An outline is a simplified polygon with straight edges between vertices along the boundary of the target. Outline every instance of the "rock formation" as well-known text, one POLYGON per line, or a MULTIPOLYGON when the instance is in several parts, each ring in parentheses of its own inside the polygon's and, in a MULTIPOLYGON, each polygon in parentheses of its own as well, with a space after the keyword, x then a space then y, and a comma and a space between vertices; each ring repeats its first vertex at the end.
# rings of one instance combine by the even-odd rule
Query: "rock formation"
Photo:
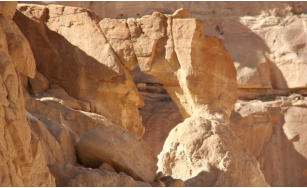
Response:
POLYGON ((116 170, 128 173, 135 178, 148 182, 153 182, 155 178, 156 166, 157 160, 152 155, 150 148, 146 147, 142 140, 138 140, 134 133, 127 132, 118 128, 114 126, 110 126, 92 130, 85 135, 84 135, 80 141, 77 146, 79 159, 85 165, 92 167, 99 167, 103 162, 107 162, 111 164, 116 170))
POLYGON ((220 38, 231 55, 237 70, 237 79, 239 88, 271 88, 275 89, 301 87, 306 87, 306 80, 304 70, 306 67, 306 21, 307 5, 303 2, 198 2, 120 2, 110 3, 106 2, 102 3, 90 2, 59 2, 62 4, 87 8, 91 9, 98 15, 102 17, 115 18, 123 18, 138 17, 150 14, 154 11, 158 11, 167 14, 169 14, 180 8, 184 8, 190 12, 190 16, 202 20, 204 32, 205 36, 215 36, 220 38))
POLYGON ((42 145, 39 138, 31 133, 31 129, 26 119, 26 113, 24 105, 24 101, 20 76, 22 74, 33 78, 35 74, 35 62, 29 45, 26 39, 16 25, 11 19, 14 14, 16 7, 16 3, 7 3, 1 4, 0 15, 0 34, 1 38, 0 59, 0 118, 1 137, 0 146, 1 153, 0 158, 1 162, 0 169, 0 186, 55 186, 54 178, 49 171, 43 151, 42 145))
POLYGON ((57 84, 64 88, 70 96, 86 101, 90 104, 90 111, 104 116, 115 123, 121 125, 130 131, 136 132, 139 136, 143 135, 144 131, 139 114, 138 108, 142 106, 143 102, 138 93, 129 70, 121 61, 108 42, 98 23, 99 19, 94 17, 92 12, 84 9, 69 7, 58 6, 18 5, 18 10, 14 18, 15 21, 29 41, 35 58, 38 70, 42 74, 53 83, 57 84))
MULTIPOLYGON (((262 3, 254 2, 249 5, 244 2, 229 3, 203 2, 177 2, 158 12, 150 9, 169 2, 143 2, 150 6, 141 14, 126 18, 132 11, 129 5, 122 15, 107 10, 112 18, 100 17, 88 9, 58 5, 18 4, 14 2, 0 3, 0 90, 1 160, 0 185, 7 186, 204 186, 306 186, 307 165, 306 140, 306 82, 304 68, 306 61, 306 19, 307 5, 298 3, 262 3), (201 19, 189 18, 189 12, 179 7, 188 7, 192 16, 201 19)), ((137 2, 91 3, 70 2, 71 5, 92 6, 96 11, 99 6, 111 7, 115 10, 122 10, 122 5, 138 4, 137 2)), ((105 14, 98 9, 97 14, 105 14)))
POLYGON ((231 122, 230 126, 241 139, 245 145, 248 151, 256 157, 260 163, 260 165, 267 182, 273 186, 307 186, 306 177, 307 166, 306 155, 306 120, 306 97, 295 94, 288 97, 279 97, 274 100, 266 100, 238 101, 235 106, 232 114, 230 118, 231 122))

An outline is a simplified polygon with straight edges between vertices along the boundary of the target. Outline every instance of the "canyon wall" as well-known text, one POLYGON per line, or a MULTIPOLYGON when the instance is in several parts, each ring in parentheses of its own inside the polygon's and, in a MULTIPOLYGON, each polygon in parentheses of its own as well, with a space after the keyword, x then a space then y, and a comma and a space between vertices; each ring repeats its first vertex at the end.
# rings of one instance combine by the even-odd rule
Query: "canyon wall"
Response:
POLYGON ((306 186, 307 165, 306 140, 306 90, 305 67, 307 62, 306 39, 307 4, 300 2, 174 2, 56 2, 61 4, 85 7, 95 10, 59 5, 38 5, 46 2, 19 4, 15 13, 16 3, 0 3, 2 64, 0 83, 1 90, 0 101, 0 118, 2 129, 2 157, 3 161, 0 185, 35 186, 233 186, 306 186))

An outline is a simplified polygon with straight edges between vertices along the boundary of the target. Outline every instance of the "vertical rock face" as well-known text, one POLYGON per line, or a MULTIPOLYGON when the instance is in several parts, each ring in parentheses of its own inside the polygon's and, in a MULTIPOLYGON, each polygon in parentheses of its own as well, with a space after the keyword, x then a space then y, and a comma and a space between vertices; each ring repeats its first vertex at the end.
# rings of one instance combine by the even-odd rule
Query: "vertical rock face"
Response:
POLYGON ((13 14, 15 9, 14 4, 1 3, 1 9, 0 22, 1 26, 0 31, 0 40, 1 44, 0 51, 0 151, 1 149, 0 158, 1 163, 0 168, 0 186, 55 186, 54 178, 50 173, 42 150, 42 146, 38 138, 31 134, 30 128, 27 122, 20 76, 22 74, 33 77, 35 72, 35 64, 31 50, 27 41, 13 21, 9 19, 13 14))

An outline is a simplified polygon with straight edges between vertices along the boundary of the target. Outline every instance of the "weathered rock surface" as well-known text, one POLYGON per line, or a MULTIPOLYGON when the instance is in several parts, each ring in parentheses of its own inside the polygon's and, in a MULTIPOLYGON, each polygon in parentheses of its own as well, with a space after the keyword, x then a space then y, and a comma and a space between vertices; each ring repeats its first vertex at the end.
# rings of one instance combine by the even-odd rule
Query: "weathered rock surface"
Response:
POLYGON ((76 154, 74 146, 73 139, 69 131, 60 125, 55 122, 51 120, 46 119, 42 116, 36 115, 37 116, 28 113, 27 118, 33 134, 37 136, 41 142, 47 162, 47 164, 76 164, 76 154))
POLYGON ((136 132, 139 136, 143 135, 144 131, 139 114, 138 108, 142 106, 143 102, 137 91, 131 74, 129 70, 121 61, 113 50, 107 39, 98 24, 99 20, 93 13, 85 9, 72 7, 56 6, 18 5, 18 10, 13 18, 29 41, 33 51, 38 71, 45 75, 51 83, 55 83, 64 88, 67 92, 71 96, 90 103, 90 111, 96 113, 101 114, 116 124, 121 125, 130 131, 136 132))
POLYGON ((22 86, 19 74, 24 74, 28 76, 34 76, 30 73, 35 73, 35 66, 34 61, 28 61, 27 57, 33 56, 28 44, 27 41, 13 21, 8 18, 12 16, 13 6, 6 7, 7 3, 1 3, 0 28, 0 87, 0 162, 0 186, 55 186, 54 178, 51 174, 47 166, 45 157, 43 153, 42 146, 40 142, 35 136, 31 134, 31 130, 27 122, 22 89, 22 86), (7 13, 9 17, 5 17, 7 13))
POLYGON ((231 122, 230 124, 235 133, 240 137, 249 152, 253 154, 259 161, 262 170, 267 182, 273 186, 306 186, 307 157, 306 148, 306 118, 307 110, 306 112, 307 103, 306 97, 302 97, 301 95, 292 95, 289 97, 283 97, 272 100, 263 101, 259 100, 247 101, 240 101, 235 105, 234 110, 230 118, 231 122))
MULTIPOLYGON (((25 119, 24 107, 18 106, 23 112, 22 122, 27 136, 14 131, 13 145, 24 140, 24 151, 17 150, 8 159, 27 160, 26 164, 38 172, 14 171, 13 166, 19 169, 19 163, 4 163, 4 174, 18 174, 16 179, 5 182, 8 175, 3 175, 4 185, 52 185, 53 180, 46 166, 47 162, 57 179, 57 185, 78 186, 128 185, 132 186, 145 185, 132 179, 131 176, 154 184, 155 156, 160 152, 165 139, 166 143, 160 156, 159 170, 172 177, 164 177, 165 181, 155 180, 156 185, 177 186, 185 185, 196 186, 306 186, 306 134, 306 103, 301 96, 271 100, 274 95, 288 95, 299 90, 304 94, 307 81, 305 77, 306 53, 306 9, 296 3, 265 3, 263 8, 256 2, 250 4, 240 3, 182 2, 192 10, 192 16, 199 17, 204 21, 204 27, 199 20, 188 18, 187 11, 179 10, 171 16, 156 12, 140 18, 121 19, 99 18, 87 9, 59 6, 20 5, 14 19, 23 32, 8 18, 12 16, 15 8, 2 9, 7 4, 0 4, 0 16, 1 34, 6 39, 1 41, 1 46, 7 47, 1 57, 7 58, 12 70, 13 77, 8 77, 5 71, 1 74, 4 85, 18 90, 12 97, 22 102, 21 84, 25 87, 26 107, 32 134, 25 119), (144 104, 140 94, 145 96, 145 107, 140 110, 146 130, 144 139, 152 148, 148 147, 132 133, 114 127, 118 125, 141 136, 145 133, 138 110, 144 104), (80 141, 78 148, 79 157, 84 164, 100 169, 92 170, 64 164, 77 164, 74 147, 80 141), (241 100, 260 98, 264 101, 238 102, 230 114, 237 97, 237 81, 241 100), (161 83, 177 105, 181 115, 163 89, 154 86, 161 83), (143 81, 150 83, 138 91, 134 82, 143 81), (110 165, 118 171, 123 171, 130 175, 117 174, 110 165), (32 157, 17 158, 27 156, 32 148, 32 157), (173 128, 178 123, 182 121, 181 117, 188 119, 173 128), (145 77, 140 71, 153 75, 145 77), (133 78, 132 69, 137 77, 133 78), (153 155, 148 149, 154 149, 153 155), (18 88, 11 82, 18 83, 18 88), (28 38, 29 45, 23 34, 28 38), (34 155, 36 160, 31 163, 34 155)), ((0 124, 6 127, 9 118, 21 115, 15 114, 14 100, 6 99, 7 91, 2 97, 5 123, 0 124)), ((10 153, 10 148, 2 151, 10 153)))
POLYGON ((57 3, 82 7, 89 8, 101 17, 118 18, 139 17, 150 14, 154 11, 159 11, 163 13, 170 14, 179 8, 183 8, 189 11, 191 17, 201 19, 204 23, 204 34, 221 38, 226 48, 231 54, 232 58, 235 63, 237 71, 237 78, 239 87, 248 88, 285 88, 306 87, 307 81, 304 75, 304 71, 306 68, 306 24, 307 4, 304 2, 174 2, 115 2, 111 3, 83 2, 55 2, 57 3))
POLYGON ((151 185, 144 182, 134 180, 133 178, 121 172, 120 173, 112 172, 102 169, 93 169, 76 166, 68 165, 60 165, 56 164, 54 165, 49 165, 49 168, 56 178, 56 182, 57 186, 61 186, 61 187, 65 186, 82 187, 137 187, 141 186, 142 187, 147 187, 151 185))
MULTIPOLYGON (((66 95, 62 96, 60 100, 51 93, 45 92, 43 97, 34 97, 30 96, 27 92, 25 92, 26 106, 27 111, 33 114, 41 116, 38 119, 45 120, 43 119, 50 120, 51 125, 53 123, 55 128, 69 130, 73 137, 74 144, 76 144, 83 135, 91 130, 105 126, 115 125, 112 122, 101 115, 76 109, 74 109, 70 106, 65 104, 79 104, 79 100, 68 97, 69 99, 73 100, 72 102, 64 100, 65 96, 66 95)), ((45 125, 48 126, 48 122, 46 121, 45 125)))
POLYGON ((186 186, 268 186, 259 167, 257 160, 248 153, 243 146, 240 140, 231 130, 228 125, 218 120, 210 119, 210 115, 206 117, 205 114, 188 118, 182 123, 176 126, 169 134, 163 147, 163 149, 159 156, 159 161, 158 165, 159 169, 163 174, 184 180, 186 186))
POLYGON ((77 146, 78 156, 80 160, 84 165, 92 167, 98 167, 104 162, 111 164, 116 170, 125 172, 129 175, 137 179, 142 180, 148 182, 153 182, 155 177, 156 167, 157 158, 152 156, 151 150, 144 142, 143 140, 139 140, 134 133, 128 132, 123 129, 119 127, 114 126, 102 127, 104 128, 95 129, 89 132, 83 136, 77 146))
POLYGON ((237 97, 236 90, 236 72, 230 56, 219 39, 215 38, 209 38, 202 35, 202 31, 201 22, 195 19, 184 19, 176 18, 175 14, 167 17, 163 16, 158 13, 153 13, 152 17, 144 17, 144 21, 149 18, 157 21, 157 25, 151 33, 156 30, 158 41, 155 45, 154 51, 151 58, 141 64, 139 61, 140 69, 157 77, 163 84, 165 88, 176 103, 184 118, 188 117, 194 114, 207 111, 211 113, 221 113, 228 116, 231 108, 237 97), (225 91, 234 91, 231 94, 225 91), (206 91, 205 88, 212 88, 206 91))
POLYGON ((2 16, 0 20, 0 25, 7 39, 8 52, 14 65, 19 73, 29 77, 34 78, 35 74, 36 65, 35 62, 31 48, 27 40, 13 20, 7 19, 6 17, 2 16))

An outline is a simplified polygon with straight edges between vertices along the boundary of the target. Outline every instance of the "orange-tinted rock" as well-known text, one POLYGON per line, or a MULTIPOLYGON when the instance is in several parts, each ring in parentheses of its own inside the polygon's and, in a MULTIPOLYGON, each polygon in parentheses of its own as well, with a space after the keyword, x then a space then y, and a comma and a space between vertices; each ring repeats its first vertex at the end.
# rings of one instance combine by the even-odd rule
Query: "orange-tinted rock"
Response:
POLYGON ((144 129, 141 123, 141 119, 139 115, 138 108, 142 106, 143 102, 137 91, 131 74, 128 69, 122 63, 108 42, 98 23, 99 19, 91 12, 85 9, 80 8, 57 6, 18 5, 18 10, 15 15, 14 19, 29 41, 33 51, 38 70, 47 77, 49 81, 57 84, 64 88, 68 94, 76 98, 89 102, 91 107, 90 111, 96 113, 101 114, 115 123, 121 125, 130 131, 135 132, 140 136, 144 134, 144 129))
POLYGON ((16 1, 13 1, 9 2, 1 2, 0 7, 0 14, 1 14, 5 16, 10 19, 12 19, 15 13, 16 9, 17 2, 16 1))
POLYGON ((0 122, 0 148, 1 152, 0 159, 1 163, 0 168, 0 186, 55 186, 54 178, 51 174, 47 166, 46 160, 43 152, 41 143, 38 138, 31 134, 31 130, 26 119, 26 112, 25 108, 21 82, 19 74, 25 74, 33 72, 33 66, 26 66, 21 69, 22 65, 27 65, 27 59, 23 59, 23 52, 31 56, 32 52, 24 45, 18 42, 22 41, 26 41, 18 28, 13 21, 2 15, 0 15, 0 20, 1 24, 0 33, 1 37, 0 42, 0 122), (17 49, 20 53, 12 53, 12 49, 17 49), (16 37, 20 40, 13 40, 9 37, 16 37), (19 47, 17 48, 10 46, 15 44, 19 47))

